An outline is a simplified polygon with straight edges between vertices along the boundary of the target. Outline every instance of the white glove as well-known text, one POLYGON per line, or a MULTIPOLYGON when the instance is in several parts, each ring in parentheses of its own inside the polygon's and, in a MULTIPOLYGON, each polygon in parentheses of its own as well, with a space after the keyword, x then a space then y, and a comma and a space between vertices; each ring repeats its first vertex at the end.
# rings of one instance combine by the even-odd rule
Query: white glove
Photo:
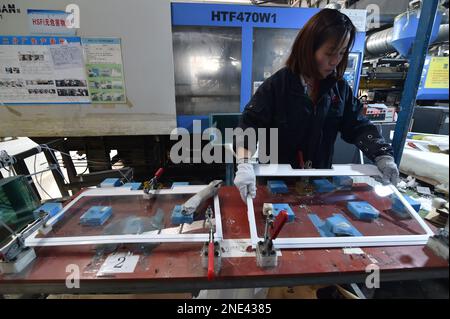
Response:
POLYGON ((253 167, 253 165, 248 163, 242 163, 237 165, 237 170, 234 181, 235 186, 238 188, 242 199, 245 204, 247 201, 247 197, 249 194, 252 198, 256 198, 256 179, 253 167))
POLYGON ((387 184, 391 183, 395 186, 398 184, 399 180, 399 171, 393 157, 388 155, 383 155, 375 158, 375 162, 378 168, 382 174, 382 180, 381 180, 383 184, 387 184))

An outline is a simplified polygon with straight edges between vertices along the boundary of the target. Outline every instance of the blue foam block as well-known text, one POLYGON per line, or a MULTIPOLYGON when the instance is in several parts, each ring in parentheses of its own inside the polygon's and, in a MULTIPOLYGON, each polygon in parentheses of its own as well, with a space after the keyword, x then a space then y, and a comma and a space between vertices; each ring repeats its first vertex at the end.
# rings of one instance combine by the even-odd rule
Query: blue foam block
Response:
POLYGON ((187 215, 183 215, 182 212, 182 206, 180 205, 176 205, 173 210, 172 213, 171 218, 171 222, 173 225, 177 225, 185 223, 191 224, 193 221, 193 214, 187 215))
MULTIPOLYGON (((393 195, 392 194, 391 200, 392 198, 392 211, 397 215, 400 217, 405 218, 411 218, 410 214, 404 205, 397 196, 393 195)), ((406 195, 403 195, 403 196, 413 208, 416 212, 419 212, 421 207, 421 202, 417 201, 406 195)))
POLYGON ((316 214, 308 214, 308 216, 322 237, 329 237, 352 236, 363 236, 343 215, 339 214, 335 214, 324 221, 319 218, 316 214))
POLYGON ((338 188, 342 190, 349 190, 351 189, 353 184, 353 180, 351 177, 347 176, 333 176, 333 184, 338 188))
POLYGON ((278 180, 269 180, 267 183, 268 188, 271 193, 276 194, 281 194, 288 193, 289 191, 287 186, 284 181, 278 180))
POLYGON ((278 215, 280 211, 284 210, 287 212, 288 216, 288 222, 293 222, 295 218, 295 215, 291 208, 289 204, 281 203, 277 204, 272 204, 273 209, 272 212, 273 215, 276 216, 278 215))
POLYGON ((380 212, 378 210, 368 203, 364 201, 352 201, 347 203, 347 207, 350 212, 358 219, 365 220, 373 220, 379 217, 380 212))
POLYGON ((126 183, 119 187, 128 188, 132 190, 137 190, 141 189, 142 183, 136 182, 129 182, 131 183, 126 183))
POLYGON ((336 187, 334 187, 336 186, 326 179, 316 179, 318 180, 313 180, 313 184, 317 192, 321 193, 334 191, 336 187))
POLYGON ((121 182, 119 178, 107 178, 101 182, 100 187, 116 187, 121 185, 121 182))
POLYGON ((50 217, 52 217, 62 210, 63 207, 61 203, 53 203, 49 202, 44 204, 37 209, 33 211, 34 218, 37 219, 39 216, 40 218, 40 212, 43 211, 49 214, 50 217))
MULTIPOLYGON (((413 208, 416 212, 419 212, 421 207, 421 203, 419 201, 415 200, 407 195, 402 195, 406 200, 413 208)), ((404 209, 406 209, 403 204, 397 196, 393 196, 392 198, 393 202, 393 206, 401 207, 404 209)))
POLYGON ((189 185, 189 182, 173 182, 171 188, 172 190, 174 187, 181 186, 185 186, 189 185))
POLYGON ((93 206, 87 210, 80 218, 80 224, 84 225, 93 226, 98 226, 103 225, 106 221, 112 214, 112 208, 109 206, 93 206))

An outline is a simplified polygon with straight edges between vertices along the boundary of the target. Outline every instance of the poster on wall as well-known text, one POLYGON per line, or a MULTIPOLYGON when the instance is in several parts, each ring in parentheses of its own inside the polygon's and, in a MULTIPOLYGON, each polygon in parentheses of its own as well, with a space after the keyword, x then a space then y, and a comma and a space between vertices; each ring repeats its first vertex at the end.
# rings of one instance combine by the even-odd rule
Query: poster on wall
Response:
POLYGON ((93 103, 126 103, 125 83, 124 79, 121 46, 121 42, 120 38, 82 38, 81 40, 85 53, 89 92, 93 103))
POLYGON ((42 103, 90 103, 87 81, 80 38, 72 37, 7 36, 0 36, 0 102, 5 104, 42 103))
POLYGON ((46 10, 28 9, 27 12, 29 27, 31 34, 45 34, 58 35, 75 36, 76 32, 76 28, 70 28, 70 13, 64 11, 56 10, 46 10))

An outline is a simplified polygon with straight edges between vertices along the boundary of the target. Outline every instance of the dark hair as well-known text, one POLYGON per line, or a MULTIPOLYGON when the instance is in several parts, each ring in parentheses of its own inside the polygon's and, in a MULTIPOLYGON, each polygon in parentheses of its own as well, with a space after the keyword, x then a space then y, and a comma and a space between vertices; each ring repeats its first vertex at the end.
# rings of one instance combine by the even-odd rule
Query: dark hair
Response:
POLYGON ((349 44, 341 61, 336 68, 336 75, 338 79, 342 78, 347 66, 348 54, 353 45, 355 40, 356 28, 348 17, 336 9, 323 9, 312 17, 308 21, 299 32, 293 44, 291 52, 286 62, 286 66, 295 73, 304 75, 313 78, 317 77, 318 71, 314 58, 315 53, 328 39, 335 39, 337 46, 343 42, 349 34, 350 36, 349 44))

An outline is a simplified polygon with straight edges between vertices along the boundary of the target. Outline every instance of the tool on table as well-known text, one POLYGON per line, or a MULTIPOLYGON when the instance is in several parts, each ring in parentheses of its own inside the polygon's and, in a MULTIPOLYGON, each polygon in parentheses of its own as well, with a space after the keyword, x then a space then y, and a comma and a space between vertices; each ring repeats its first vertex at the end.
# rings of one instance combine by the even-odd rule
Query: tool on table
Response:
POLYGON ((194 195, 187 200, 184 204, 175 206, 172 212, 171 218, 171 222, 173 225, 177 225, 185 223, 191 224, 194 220, 194 215, 200 208, 201 204, 211 197, 215 196, 217 194, 218 190, 222 183, 222 180, 214 180, 207 186, 199 192, 194 195))
POLYGON ((196 194, 190 198, 182 205, 181 210, 182 215, 192 215, 198 210, 200 205, 205 201, 210 198, 216 195, 219 189, 223 182, 222 180, 214 180, 206 187, 196 194))
POLYGON ((153 190, 157 189, 158 181, 164 172, 164 170, 162 167, 157 170, 152 178, 148 181, 144 182, 144 186, 143 189, 145 194, 149 194, 151 190, 153 190))
POLYGON ((207 271, 208 280, 212 280, 215 276, 220 270, 221 266, 221 252, 220 243, 214 240, 215 227, 213 220, 213 212, 210 205, 206 211, 205 216, 206 224, 209 229, 209 241, 204 244, 202 251, 202 264, 203 268, 207 268, 208 272, 207 271))
POLYGON ((264 235, 264 240, 258 242, 256 249, 257 265, 260 267, 273 267, 277 266, 278 258, 276 249, 274 247, 273 242, 278 236, 281 230, 288 220, 288 214, 285 210, 281 210, 276 217, 271 213, 267 215, 266 219, 264 235), (272 233, 269 229, 273 229, 272 233))
POLYGON ((49 217, 48 213, 38 218, 28 225, 22 230, 20 232, 16 232, 0 219, 0 227, 4 227, 7 231, 11 233, 11 239, 2 246, 0 248, 0 273, 17 273, 22 271, 30 262, 36 258, 36 255, 34 249, 25 246, 25 239, 37 230, 42 230, 51 226, 46 226, 46 222, 49 217))

